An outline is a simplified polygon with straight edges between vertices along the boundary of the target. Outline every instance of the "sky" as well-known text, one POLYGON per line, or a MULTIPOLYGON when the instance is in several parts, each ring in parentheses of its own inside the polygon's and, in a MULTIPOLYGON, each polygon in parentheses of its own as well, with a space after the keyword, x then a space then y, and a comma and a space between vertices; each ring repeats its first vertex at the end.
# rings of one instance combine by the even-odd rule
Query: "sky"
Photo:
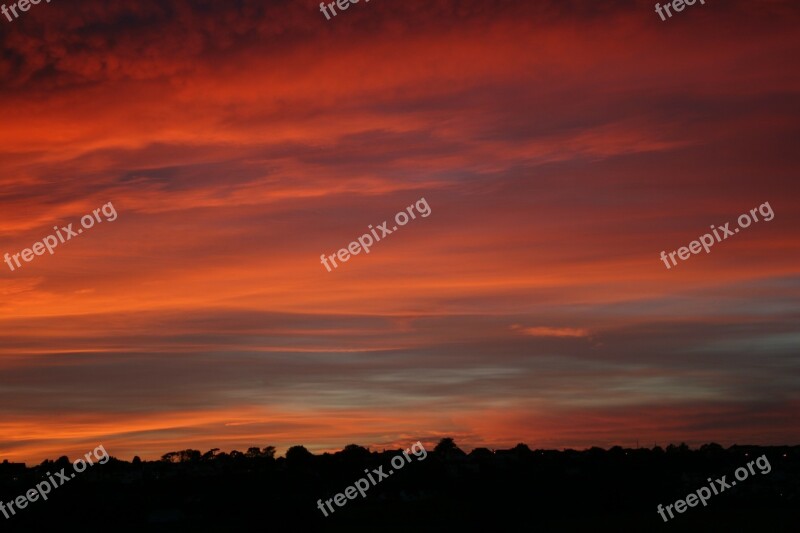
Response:
POLYGON ((379 451, 452 437, 465 451, 477 447, 577 448, 685 443, 797 444, 800 437, 800 184, 799 5, 789 0, 705 1, 661 21, 649 1, 376 0, 356 3, 327 21, 314 0, 213 2, 201 0, 42 2, 10 22, 0 16, 0 254, 16 255, 64 227, 110 203, 116 213, 20 266, 0 262, 0 459, 32 463, 65 455, 76 458, 102 444, 113 457, 153 459, 171 451, 303 445, 317 454, 357 443, 379 451), (675 250, 767 203, 773 215, 668 268, 659 254, 675 250), (431 209, 330 271, 320 262, 358 238, 421 201, 431 209))

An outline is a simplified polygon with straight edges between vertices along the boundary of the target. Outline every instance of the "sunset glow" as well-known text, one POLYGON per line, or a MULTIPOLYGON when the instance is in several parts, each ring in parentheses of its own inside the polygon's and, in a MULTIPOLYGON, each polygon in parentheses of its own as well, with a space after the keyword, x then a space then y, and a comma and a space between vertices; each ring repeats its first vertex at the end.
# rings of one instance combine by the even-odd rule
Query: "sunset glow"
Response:
POLYGON ((351 442, 378 449, 451 437, 461 446, 549 448, 686 443, 796 444, 800 406, 800 225, 798 69, 800 12, 793 2, 706 2, 662 23, 649 2, 471 1, 382 2, 359 5, 328 22, 315 2, 221 2, 199 9, 140 2, 42 3, 12 23, 0 20, 2 125, 0 129, 0 254, 16 254, 110 201, 118 215, 13 271, 0 263, 0 460, 34 462, 104 446, 113 457, 156 458, 171 450, 304 445, 313 452, 338 450, 351 442), (776 214, 668 271, 659 256, 767 201, 776 214), (340 249, 424 196, 432 212, 329 273, 319 258, 340 249))

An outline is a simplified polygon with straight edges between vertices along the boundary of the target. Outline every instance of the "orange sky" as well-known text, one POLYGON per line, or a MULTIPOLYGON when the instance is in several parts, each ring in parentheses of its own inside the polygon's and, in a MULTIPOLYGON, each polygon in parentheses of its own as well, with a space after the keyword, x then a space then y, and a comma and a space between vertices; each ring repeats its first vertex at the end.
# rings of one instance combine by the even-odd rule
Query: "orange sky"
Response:
POLYGON ((0 459, 34 462, 63 455, 78 456, 102 443, 112 456, 154 458, 172 450, 304 445, 314 451, 339 449, 351 442, 381 448, 453 436, 464 449, 480 446, 580 447, 685 442, 785 444, 798 442, 800 311, 798 147, 800 10, 791 0, 707 2, 662 23, 649 1, 381 1, 357 4, 328 22, 315 2, 205 2, 174 0, 160 3, 89 2, 40 4, 12 23, 0 18, 0 124, 0 254, 14 254, 111 201, 118 215, 13 271, 0 262, 0 459), (320 254, 330 255, 424 196, 431 210, 330 273, 320 263, 320 254), (667 271, 659 257, 767 202, 776 214, 667 271))

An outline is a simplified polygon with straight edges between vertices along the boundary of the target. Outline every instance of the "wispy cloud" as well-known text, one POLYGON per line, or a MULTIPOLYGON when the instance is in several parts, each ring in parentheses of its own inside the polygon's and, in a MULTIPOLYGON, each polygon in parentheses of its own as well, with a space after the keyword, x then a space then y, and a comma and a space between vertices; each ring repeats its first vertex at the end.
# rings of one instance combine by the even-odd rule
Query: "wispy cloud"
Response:
POLYGON ((526 335, 537 337, 585 337, 589 336, 589 331, 586 329, 577 328, 537 327, 526 327, 514 324, 510 328, 526 335))

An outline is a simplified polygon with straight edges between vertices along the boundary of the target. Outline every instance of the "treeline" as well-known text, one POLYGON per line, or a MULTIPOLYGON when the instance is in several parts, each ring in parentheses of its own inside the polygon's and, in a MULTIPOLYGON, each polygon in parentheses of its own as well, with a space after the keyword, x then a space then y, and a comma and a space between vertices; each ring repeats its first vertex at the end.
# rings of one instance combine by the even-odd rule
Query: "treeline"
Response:
MULTIPOLYGON (((352 443, 336 453, 311 454, 304 446, 292 446, 280 457, 273 446, 252 447, 243 452, 187 449, 166 453, 157 461, 111 459, 86 470, 48 500, 29 507, 3 523, 5 531, 41 531, 67 523, 83 531, 229 531, 233 532, 398 531, 545 531, 704 531, 793 531, 800 518, 800 447, 721 446, 713 443, 691 449, 684 444, 647 448, 592 448, 582 451, 531 449, 524 443, 503 451, 477 448, 466 454, 448 437, 426 451, 425 458, 412 456, 405 466, 326 518, 317 508, 317 501, 330 499, 370 471, 392 469, 391 461, 404 450, 375 451, 352 443), (657 512, 657 505, 671 503, 723 475, 732 480, 734 470, 764 455, 772 467, 768 474, 757 473, 712 500, 707 507, 691 508, 665 525, 657 512)), ((27 468, 8 463, 0 465, 0 497, 7 501, 27 490, 44 476, 70 464, 66 457, 27 468)))

